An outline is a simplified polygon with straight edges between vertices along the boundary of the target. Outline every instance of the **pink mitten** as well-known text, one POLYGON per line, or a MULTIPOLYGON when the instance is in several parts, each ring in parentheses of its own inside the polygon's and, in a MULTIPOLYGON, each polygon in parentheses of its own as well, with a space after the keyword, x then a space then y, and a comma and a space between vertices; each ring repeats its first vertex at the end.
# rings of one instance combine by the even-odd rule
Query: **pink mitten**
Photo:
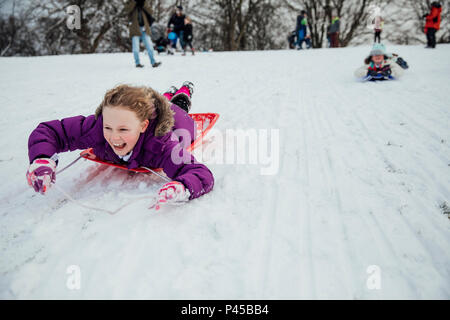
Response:
POLYGON ((55 182, 56 178, 55 172, 56 170, 56 162, 51 159, 47 158, 38 158, 33 161, 28 170, 26 174, 27 180, 29 185, 33 187, 35 191, 40 193, 45 194, 51 184, 55 182))
POLYGON ((167 183, 159 190, 158 196, 158 200, 155 206, 155 209, 158 210, 162 204, 169 203, 178 203, 183 202, 188 200, 190 196, 190 193, 181 182, 175 181, 167 183))

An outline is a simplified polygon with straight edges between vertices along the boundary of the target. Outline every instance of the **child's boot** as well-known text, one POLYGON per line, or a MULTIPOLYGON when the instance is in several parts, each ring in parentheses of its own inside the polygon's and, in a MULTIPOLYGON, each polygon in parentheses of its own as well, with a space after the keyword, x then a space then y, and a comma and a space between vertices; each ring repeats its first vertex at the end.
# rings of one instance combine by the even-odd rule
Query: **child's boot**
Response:
POLYGON ((162 95, 164 96, 170 101, 178 90, 179 89, 174 86, 172 86, 162 95))
POLYGON ((188 113, 189 113, 191 106, 191 97, 194 91, 194 85, 193 83, 189 81, 185 81, 182 86, 174 95, 170 101, 174 104, 176 104, 177 105, 188 113))
POLYGON ((398 57, 396 61, 398 65, 404 69, 408 69, 409 67, 406 61, 404 60, 400 57, 398 57))

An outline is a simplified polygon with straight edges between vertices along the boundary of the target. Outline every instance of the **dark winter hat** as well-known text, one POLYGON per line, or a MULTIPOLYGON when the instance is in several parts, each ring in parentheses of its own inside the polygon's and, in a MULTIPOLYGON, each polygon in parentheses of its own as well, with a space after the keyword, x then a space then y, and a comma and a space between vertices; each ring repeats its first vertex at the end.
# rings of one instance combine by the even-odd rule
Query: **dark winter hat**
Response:
POLYGON ((301 13, 301 15, 303 15, 307 13, 305 10, 302 10, 301 13))
POLYGON ((436 1, 432 3, 431 6, 432 7, 440 8, 441 6, 441 4, 437 1, 436 1))
POLYGON ((179 5, 175 7, 181 11, 183 11, 183 7, 180 5, 179 5))

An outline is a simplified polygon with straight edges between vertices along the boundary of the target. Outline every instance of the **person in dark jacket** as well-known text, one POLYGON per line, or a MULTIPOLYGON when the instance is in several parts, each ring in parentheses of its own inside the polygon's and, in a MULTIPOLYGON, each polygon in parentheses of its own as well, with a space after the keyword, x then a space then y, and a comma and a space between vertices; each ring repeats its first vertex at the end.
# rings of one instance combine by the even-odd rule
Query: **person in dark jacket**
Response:
POLYGON ((298 50, 302 49, 303 42, 305 41, 307 45, 308 50, 311 46, 310 38, 307 37, 307 24, 308 24, 306 11, 303 10, 299 16, 297 16, 296 33, 297 31, 297 42, 298 50))
POLYGON ((181 5, 176 7, 176 11, 175 12, 171 17, 168 23, 168 28, 170 28, 172 32, 173 32, 178 36, 174 40, 174 45, 176 48, 176 44, 178 40, 179 39, 181 47, 183 48, 184 46, 184 41, 183 37, 185 25, 185 16, 183 13, 183 8, 181 5))
POLYGON ((426 20, 424 31, 427 37, 427 47, 425 48, 433 48, 433 50, 436 46, 436 39, 435 35, 438 30, 440 29, 441 15, 442 8, 440 3, 436 1, 431 4, 431 8, 430 13, 423 16, 426 20))
POLYGON ((329 31, 331 43, 331 48, 336 48, 340 46, 339 43, 340 24, 340 20, 338 16, 337 15, 333 15, 332 20, 329 31))
POLYGON ((151 9, 149 3, 145 0, 129 0, 124 10, 124 14, 128 16, 131 22, 129 28, 130 36, 132 39, 132 48, 136 67, 141 68, 144 66, 140 63, 139 52, 140 41, 142 41, 145 45, 152 67, 158 67, 162 62, 156 62, 154 58, 153 45, 149 35, 151 34, 150 27, 154 21, 154 19, 151 14, 151 9))
POLYGON ((189 46, 192 52, 192 55, 194 55, 194 49, 192 44, 193 38, 193 30, 191 18, 187 17, 185 19, 185 25, 183 37, 184 46, 183 49, 183 55, 187 54, 186 53, 186 47, 189 46))

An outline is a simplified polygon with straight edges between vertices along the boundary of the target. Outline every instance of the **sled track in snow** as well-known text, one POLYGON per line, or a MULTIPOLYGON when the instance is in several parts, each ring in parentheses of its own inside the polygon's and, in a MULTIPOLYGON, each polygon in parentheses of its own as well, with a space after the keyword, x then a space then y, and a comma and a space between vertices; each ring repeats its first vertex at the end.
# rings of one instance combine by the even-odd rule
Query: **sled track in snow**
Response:
MULTIPOLYGON (((375 232, 370 238, 377 242, 378 252, 384 256, 388 255, 387 260, 392 260, 396 262, 395 265, 401 265, 401 261, 394 249, 394 245, 395 241, 391 239, 385 228, 380 223, 380 219, 377 218, 376 210, 371 207, 362 206, 357 196, 354 200, 357 203, 356 208, 358 208, 357 215, 363 225, 365 230, 370 233, 375 232)), ((373 148, 369 151, 366 146, 375 146, 379 143, 374 140, 372 136, 365 126, 363 121, 358 115, 358 111, 354 109, 348 112, 343 108, 338 109, 334 103, 334 113, 331 117, 335 122, 327 121, 330 128, 339 121, 341 130, 349 130, 349 126, 345 126, 343 119, 343 115, 351 119, 352 126, 357 125, 360 130, 353 130, 354 134, 364 132, 366 140, 372 142, 369 144, 362 141, 358 145, 358 149, 354 150, 364 158, 363 162, 370 163, 370 159, 366 156, 373 154, 382 155, 383 160, 387 160, 382 151, 378 148, 373 148)), ((335 95, 336 101, 343 101, 343 104, 347 105, 351 102, 346 95, 342 94, 334 85, 329 84, 329 88, 332 88, 335 95)), ((341 164, 340 169, 352 168, 346 157, 335 157, 335 162, 341 164)), ((351 186, 346 191, 351 194, 356 194, 359 188, 353 183, 354 179, 348 179, 347 183, 351 186)), ((409 287, 410 291, 415 293, 415 298, 418 298, 418 293, 403 272, 401 274, 402 278, 409 287)), ((356 147, 356 141, 352 141, 356 147)), ((350 130, 349 135, 353 136, 350 130)))
MULTIPOLYGON (((414 239, 422 248, 421 252, 429 257, 431 264, 435 267, 435 271, 441 275, 444 279, 449 276, 449 270, 448 266, 443 266, 438 261, 432 251, 434 251, 424 239, 418 235, 418 231, 417 227, 413 227, 409 221, 401 211, 403 206, 398 208, 399 214, 395 218, 399 218, 403 225, 402 230, 408 230, 412 239, 414 239)), ((366 144, 374 147, 375 154, 381 156, 381 159, 387 163, 392 163, 385 151, 381 149, 379 140, 374 139, 360 113, 360 111, 355 109, 351 113, 356 121, 353 123, 358 125, 360 129, 358 132, 363 132, 369 143, 367 144, 361 143, 361 154, 367 155, 371 153, 366 148, 366 144)), ((386 232, 386 223, 390 221, 394 217, 391 215, 387 215, 380 211, 384 218, 380 220, 372 213, 370 216, 377 227, 382 238, 386 240, 387 248, 393 254, 391 255, 395 260, 397 265, 404 264, 399 260, 398 256, 404 253, 394 251, 395 243, 386 232), (380 221, 384 221, 385 227, 380 226, 380 221)), ((420 209, 424 212, 429 211, 418 198, 409 196, 407 201, 410 205, 420 209)), ((445 235, 440 225, 436 224, 434 220, 425 219, 421 219, 420 222, 430 226, 432 230, 439 230, 439 234, 443 236, 445 235)), ((431 137, 435 135, 435 133, 420 125, 411 118, 402 113, 402 119, 407 119, 407 122, 414 123, 431 137)), ((421 295, 411 284, 411 280, 406 277, 406 273, 402 272, 403 277, 407 282, 411 291, 416 292, 415 297, 420 299, 421 295)), ((383 124, 386 130, 391 129, 384 124, 387 119, 381 119, 378 112, 373 113, 378 123, 383 124)), ((350 101, 347 96, 335 90, 336 95, 345 102, 349 106, 350 101)), ((432 177, 432 180, 435 180, 432 173, 424 169, 422 177, 432 177)), ((420 168, 426 168, 425 162, 424 164, 419 157, 413 160, 418 161, 420 168)), ((335 119, 339 117, 345 110, 338 111, 336 107, 335 119)), ((396 185, 400 186, 402 182, 398 179, 393 179, 397 181, 396 185)), ((395 187, 396 191, 402 193, 401 187, 395 187)), ((441 188, 446 188, 438 182, 437 182, 441 188)), ((398 113, 392 112, 393 117, 398 113)), ((441 239, 445 243, 445 236, 441 239)), ((400 166, 394 165, 397 169, 400 166)), ((438 255, 444 254, 442 251, 438 255)), ((393 175, 397 175, 394 171, 393 175)), ((382 198, 382 194, 378 194, 382 198)))

